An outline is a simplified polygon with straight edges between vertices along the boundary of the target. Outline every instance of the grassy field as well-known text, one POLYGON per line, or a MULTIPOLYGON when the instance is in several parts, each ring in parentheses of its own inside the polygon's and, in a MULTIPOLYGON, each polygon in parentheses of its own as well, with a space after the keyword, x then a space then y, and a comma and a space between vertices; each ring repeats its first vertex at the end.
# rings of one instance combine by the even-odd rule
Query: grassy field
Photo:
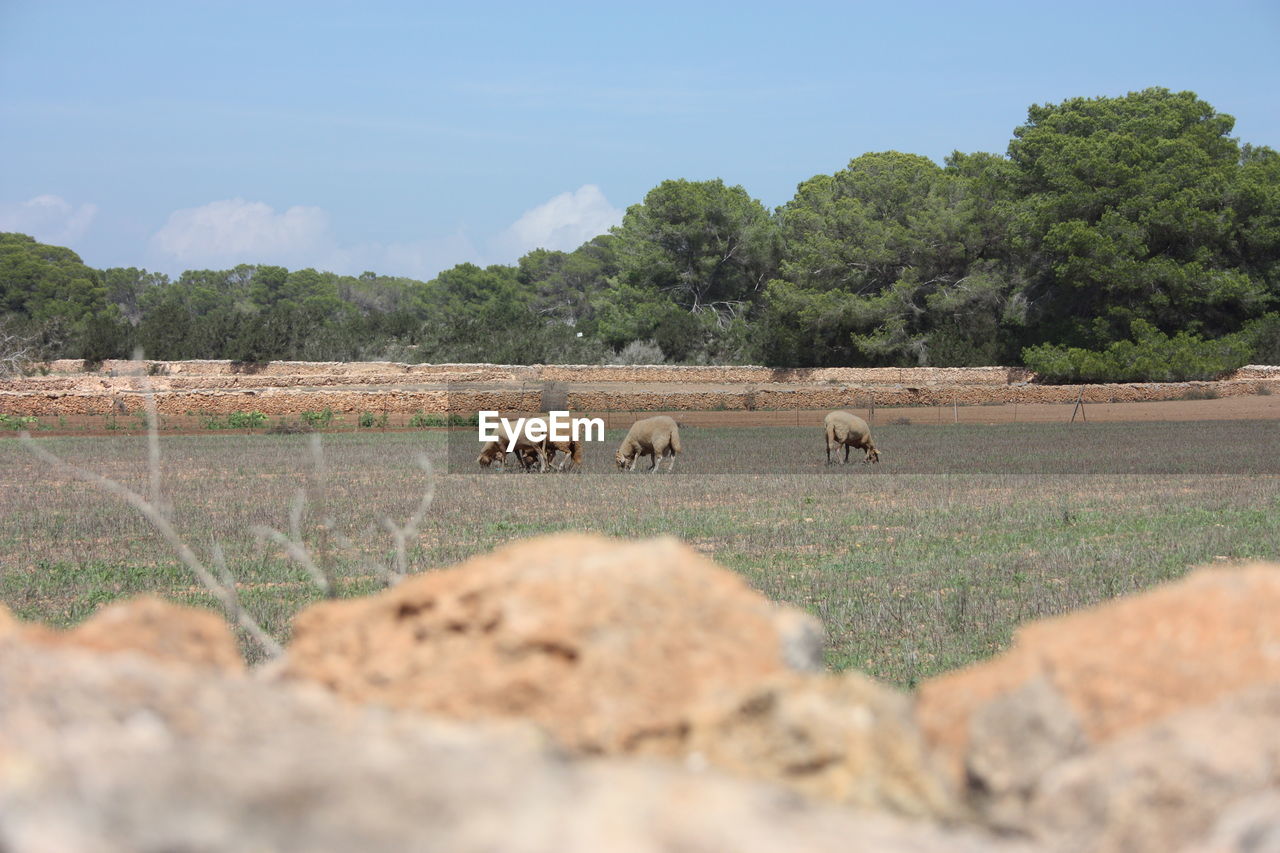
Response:
MULTIPOLYGON (((425 449, 439 464, 436 500, 411 558, 415 571, 446 566, 507 541, 556 530, 590 530, 627 537, 673 534, 741 574, 766 595, 812 611, 828 626, 830 666, 859 669, 905 686, 1005 648, 1016 625, 1028 619, 1067 611, 1176 577, 1192 565, 1243 558, 1280 558, 1280 422, 882 426, 876 436, 884 452, 881 466, 825 466, 820 428, 687 429, 684 454, 673 475, 622 474, 612 469, 613 433, 604 447, 591 446, 584 471, 561 476, 474 471, 472 432, 364 433, 325 436, 324 489, 309 471, 308 437, 297 435, 164 436, 164 488, 183 536, 202 555, 220 542, 247 606, 272 633, 286 640, 291 614, 318 597, 301 570, 249 532, 257 524, 286 528, 295 491, 311 482, 310 524, 328 512, 362 550, 344 554, 315 533, 313 547, 334 566, 341 594, 362 594, 381 588, 365 562, 390 554, 391 540, 379 525, 386 516, 402 523, 416 505, 426 479, 410 460, 425 449)), ((21 617, 71 625, 106 602, 148 590, 177 600, 214 606, 141 517, 117 499, 47 468, 16 441, 0 441, 0 599, 21 617)), ((69 460, 142 490, 147 480, 145 438, 111 436, 40 438, 39 444, 69 460)))

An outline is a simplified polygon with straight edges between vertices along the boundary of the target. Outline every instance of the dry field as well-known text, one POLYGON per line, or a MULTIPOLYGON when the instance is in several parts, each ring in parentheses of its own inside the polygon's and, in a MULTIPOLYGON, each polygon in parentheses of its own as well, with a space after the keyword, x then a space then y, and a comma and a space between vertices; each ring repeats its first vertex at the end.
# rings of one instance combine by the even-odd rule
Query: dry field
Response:
MULTIPOLYGON (((410 460, 423 449, 437 461, 437 497, 410 560, 418 572, 444 566, 512 539, 569 528, 629 537, 673 534, 742 574, 767 595, 803 607, 821 618, 829 629, 829 665, 853 667, 903 685, 991 654, 1007 645, 1014 627, 1027 619, 1073 609, 1178 576, 1193 564, 1247 558, 1280 558, 1280 420, 923 426, 924 418, 912 424, 883 423, 875 430, 883 464, 825 467, 820 426, 687 426, 684 453, 673 475, 622 474, 612 469, 613 429, 605 446, 591 445, 583 471, 570 474, 529 475, 475 470, 472 430, 326 434, 323 477, 311 473, 307 436, 247 434, 164 435, 164 492, 186 541, 203 555, 220 542, 248 608, 279 638, 287 637, 290 616, 318 596, 298 567, 249 532, 255 524, 288 529, 290 505, 299 487, 311 491, 306 522, 313 550, 334 569, 342 596, 378 589, 366 561, 391 554, 382 518, 404 521, 417 503, 425 478, 410 460), (316 522, 327 513, 361 548, 348 553, 324 536, 316 522)), ((0 598, 20 616, 65 625, 80 620, 102 603, 144 591, 213 606, 145 521, 120 501, 42 465, 17 440, 0 442, 0 598)), ((117 435, 39 437, 40 445, 74 462, 143 490, 147 480, 145 439, 117 435)))

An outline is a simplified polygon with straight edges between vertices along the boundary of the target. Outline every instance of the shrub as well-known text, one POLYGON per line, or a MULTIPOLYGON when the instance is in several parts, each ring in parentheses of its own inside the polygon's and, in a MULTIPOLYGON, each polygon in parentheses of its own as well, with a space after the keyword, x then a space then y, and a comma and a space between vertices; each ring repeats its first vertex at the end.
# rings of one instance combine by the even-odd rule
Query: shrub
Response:
POLYGON ((301 420, 313 429, 322 429, 330 425, 333 421, 334 413, 331 408, 327 407, 320 411, 304 411, 299 414, 301 420))
POLYGON ((447 425, 447 421, 444 416, 433 414, 428 414, 421 412, 417 412, 411 417, 408 425, 412 428, 442 427, 447 425))
POLYGON ((226 424, 227 428, 234 429, 249 429, 258 428, 264 425, 268 419, 266 414, 258 411, 248 412, 235 411, 227 415, 226 424))
POLYGON ((666 357, 661 347, 653 339, 647 340, 634 340, 628 343, 613 356, 606 357, 605 363, 615 365, 657 365, 666 363, 666 357))
POLYGON ((0 413, 0 429, 6 429, 16 431, 20 431, 25 429, 29 429, 34 425, 38 425, 38 418, 35 416, 23 416, 0 413))
POLYGON ((1206 341, 1196 335, 1180 332, 1170 338, 1146 321, 1134 320, 1131 329, 1134 339, 1114 342, 1102 351, 1045 344, 1024 349, 1022 354, 1025 365, 1036 373, 1040 381, 1051 384, 1099 382, 1181 381, 1214 379, 1221 374, 1237 369, 1247 362, 1254 349, 1252 337, 1244 332, 1206 341))

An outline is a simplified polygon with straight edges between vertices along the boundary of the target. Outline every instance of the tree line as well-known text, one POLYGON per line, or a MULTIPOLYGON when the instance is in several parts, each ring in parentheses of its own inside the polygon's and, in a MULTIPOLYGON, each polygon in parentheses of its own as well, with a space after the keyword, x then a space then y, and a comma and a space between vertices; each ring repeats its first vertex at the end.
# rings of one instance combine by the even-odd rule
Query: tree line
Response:
POLYGON ((126 356, 136 346, 159 359, 478 361, 513 363, 761 363, 774 366, 1027 365, 1050 381, 1198 378, 1254 361, 1280 361, 1280 154, 1231 137, 1234 121, 1191 93, 1155 88, 1118 97, 1080 98, 1031 107, 1004 154, 954 152, 940 165, 923 156, 897 152, 865 153, 834 174, 813 176, 773 212, 743 189, 717 180, 662 182, 626 212, 621 225, 570 252, 536 249, 512 265, 457 265, 427 282, 366 272, 358 277, 264 265, 186 272, 176 279, 134 268, 90 269, 72 251, 17 234, 0 234, 0 306, 9 340, 23 340, 38 356, 95 359, 126 356))

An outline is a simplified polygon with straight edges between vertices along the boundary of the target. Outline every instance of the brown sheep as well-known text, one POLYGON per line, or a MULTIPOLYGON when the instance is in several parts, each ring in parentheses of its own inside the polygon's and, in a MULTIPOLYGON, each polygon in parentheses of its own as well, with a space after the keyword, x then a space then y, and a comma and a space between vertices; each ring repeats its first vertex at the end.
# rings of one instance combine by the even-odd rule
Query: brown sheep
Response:
MULTIPOLYGON (((525 465, 524 460, 525 453, 531 454, 534 462, 538 463, 540 471, 547 471, 547 454, 544 446, 546 441, 535 441, 528 436, 528 424, 526 423, 516 441, 514 452, 517 458, 527 470, 532 464, 525 465)), ((510 443, 511 434, 505 424, 500 424, 499 434, 503 437, 499 440, 486 443, 476 461, 483 467, 490 467, 495 461, 504 466, 507 454, 506 448, 510 443)))
POLYGON ((652 458, 650 473, 656 472, 660 459, 670 456, 669 472, 674 470, 675 458, 682 450, 677 423, 670 416, 656 416, 635 422, 631 427, 615 455, 615 460, 619 470, 634 470, 640 456, 647 455, 652 458))
POLYGON ((827 457, 827 464, 833 464, 832 451, 836 451, 837 462, 840 448, 844 448, 844 463, 848 464, 850 448, 855 447, 865 450, 864 463, 878 463, 879 453, 872 439, 869 426, 863 419, 845 411, 833 411, 826 415, 824 423, 827 457))
MULTIPOLYGON (((571 439, 567 441, 553 441, 548 439, 540 444, 546 456, 547 465, 552 469, 562 472, 572 470, 582 462, 583 442, 571 439), (563 453, 563 459, 558 455, 563 453)), ((531 447, 525 447, 520 452, 520 461, 526 470, 530 469, 537 460, 535 449, 531 447)))

